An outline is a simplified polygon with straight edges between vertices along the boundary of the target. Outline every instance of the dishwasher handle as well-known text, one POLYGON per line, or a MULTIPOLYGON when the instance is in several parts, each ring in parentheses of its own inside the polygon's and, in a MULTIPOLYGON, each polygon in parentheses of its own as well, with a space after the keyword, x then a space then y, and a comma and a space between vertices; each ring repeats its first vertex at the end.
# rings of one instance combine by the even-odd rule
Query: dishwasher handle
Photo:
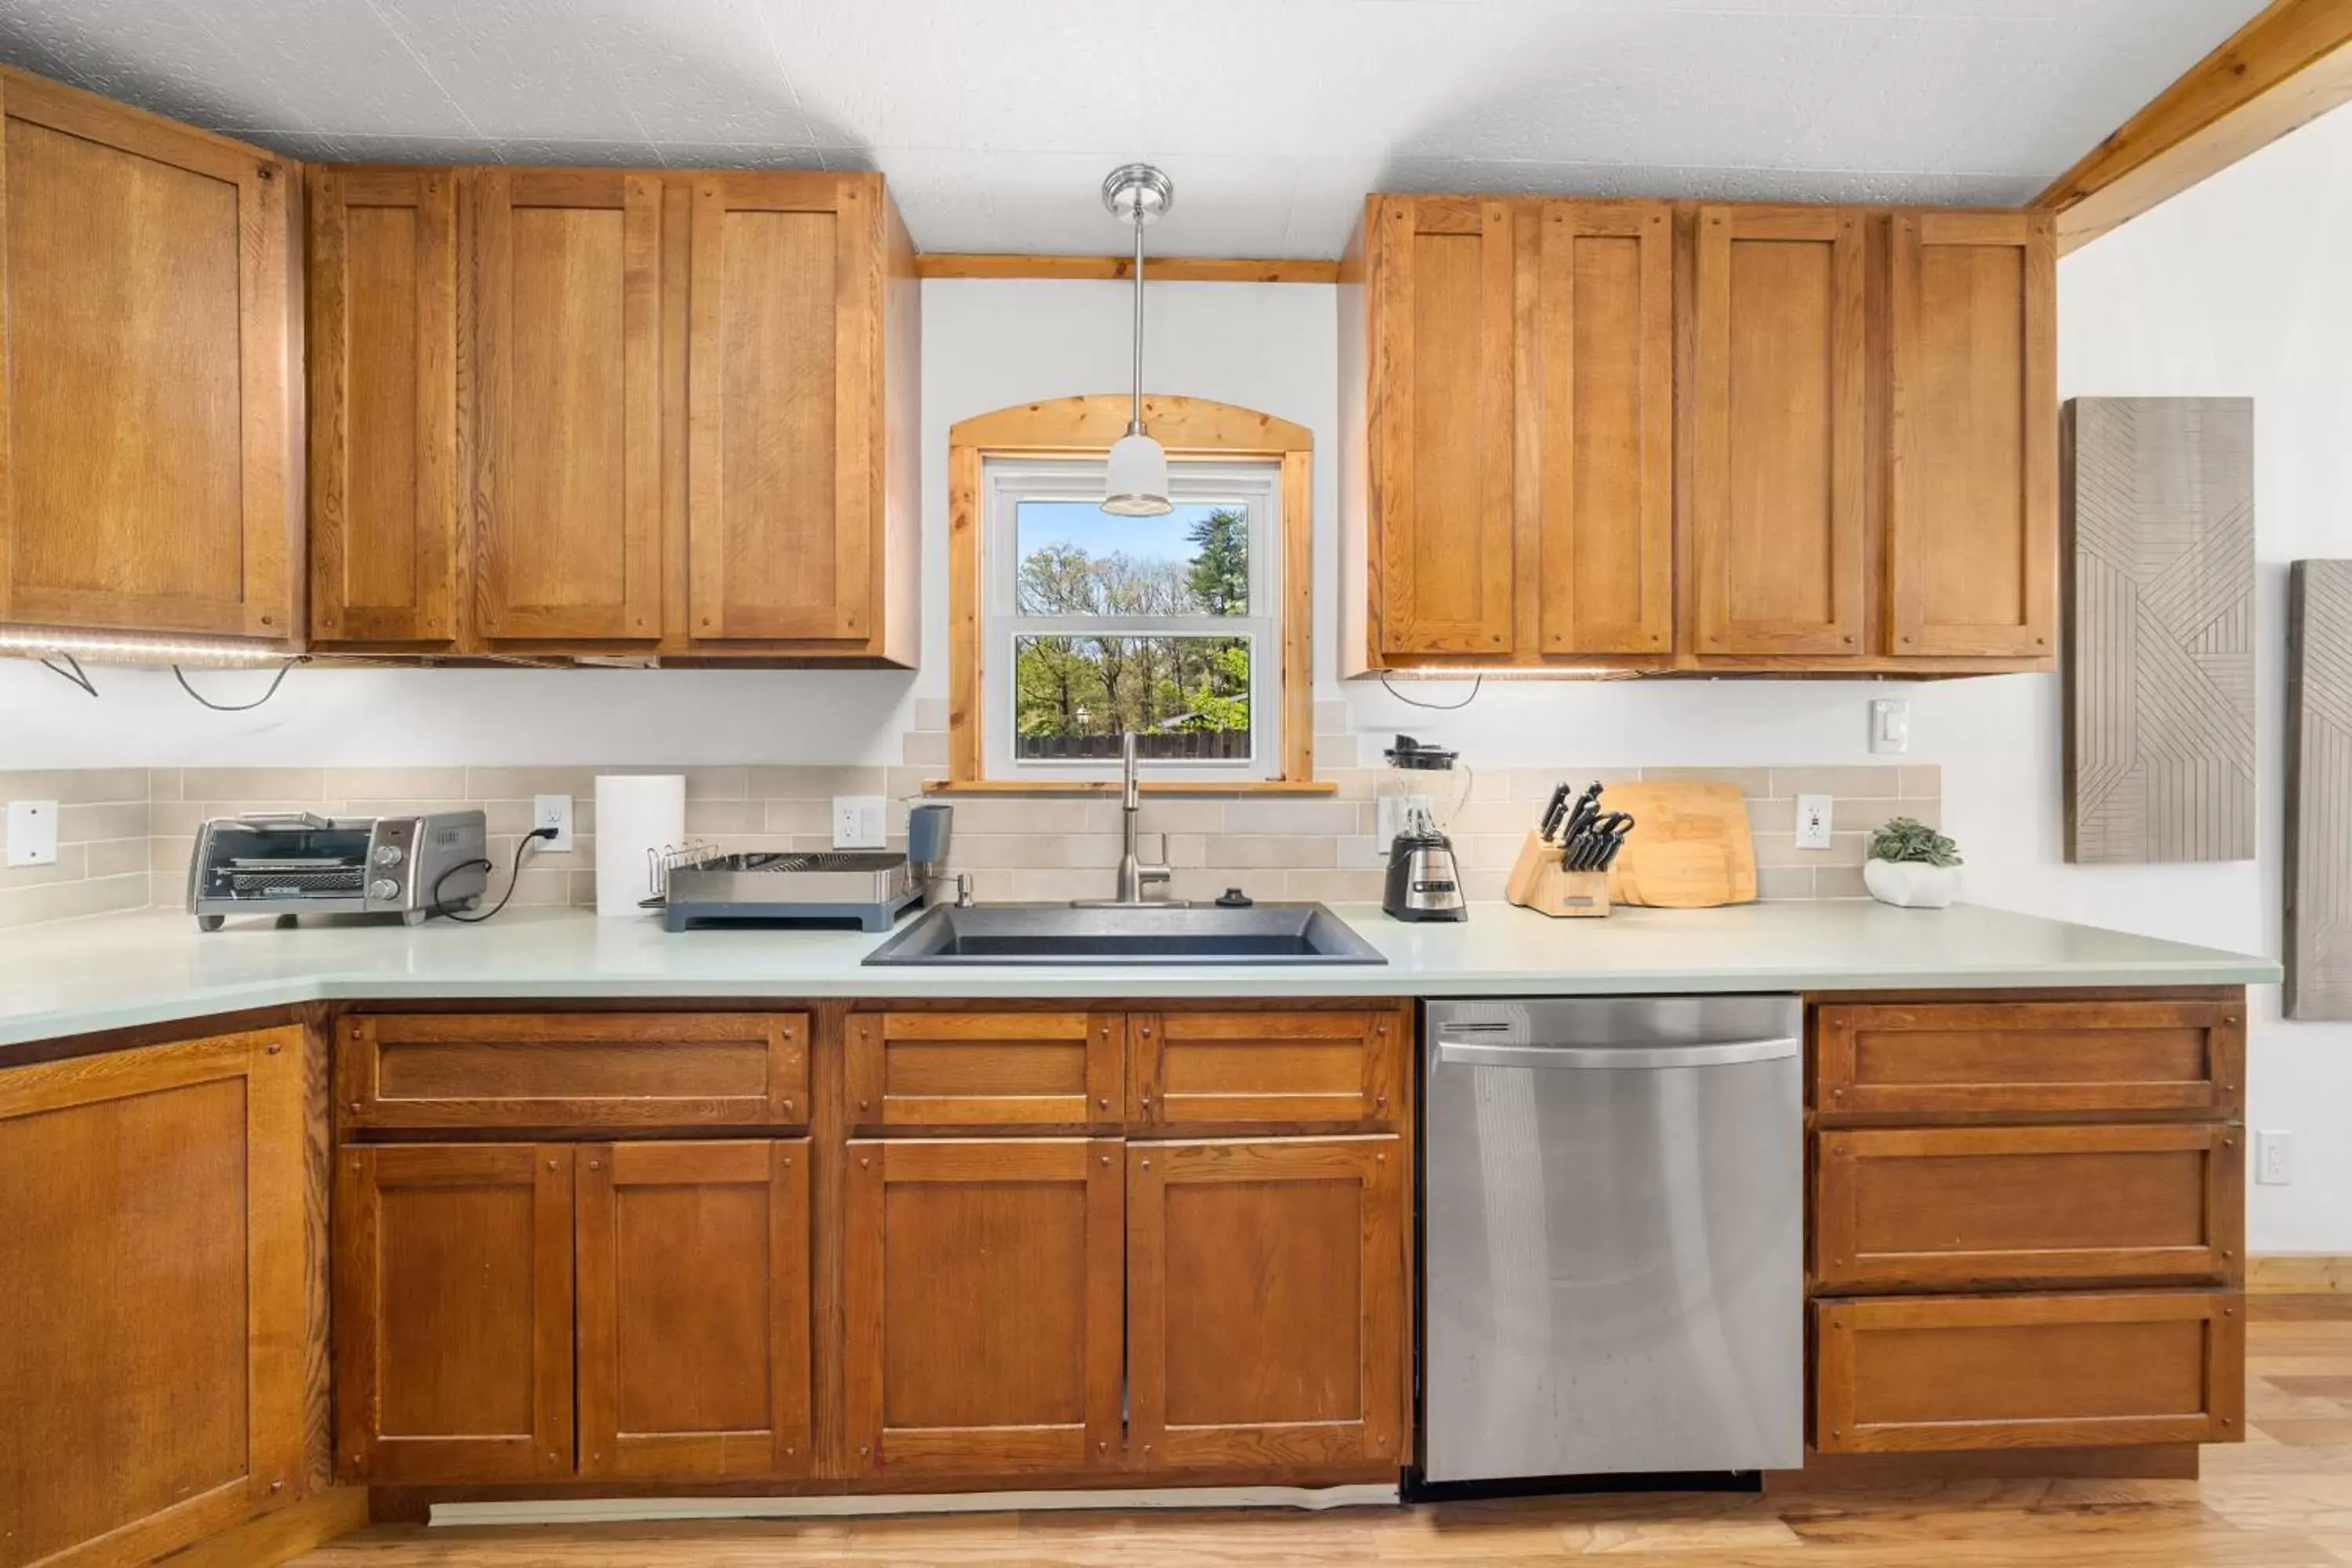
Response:
POLYGON ((1725 1066, 1784 1059, 1797 1056, 1801 1047, 1797 1037, 1788 1036, 1680 1045, 1597 1047, 1508 1044, 1446 1039, 1441 1033, 1437 1042, 1437 1059, 1440 1064, 1486 1067, 1573 1069, 1651 1069, 1725 1066))

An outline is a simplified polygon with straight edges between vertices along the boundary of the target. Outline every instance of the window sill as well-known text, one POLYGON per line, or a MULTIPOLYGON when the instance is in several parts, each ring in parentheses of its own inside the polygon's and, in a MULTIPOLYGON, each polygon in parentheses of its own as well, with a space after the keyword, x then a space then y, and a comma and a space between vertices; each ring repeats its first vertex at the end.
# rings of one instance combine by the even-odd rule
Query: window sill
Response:
MULTIPOLYGON (((923 794, 936 795, 1117 795, 1122 792, 1120 781, 1109 780, 971 781, 934 780, 923 785, 923 794)), ((1256 795, 1327 796, 1338 793, 1336 782, 1314 781, 1256 780, 1190 783, 1184 782, 1146 781, 1139 786, 1145 795, 1210 796, 1244 796, 1256 795)))

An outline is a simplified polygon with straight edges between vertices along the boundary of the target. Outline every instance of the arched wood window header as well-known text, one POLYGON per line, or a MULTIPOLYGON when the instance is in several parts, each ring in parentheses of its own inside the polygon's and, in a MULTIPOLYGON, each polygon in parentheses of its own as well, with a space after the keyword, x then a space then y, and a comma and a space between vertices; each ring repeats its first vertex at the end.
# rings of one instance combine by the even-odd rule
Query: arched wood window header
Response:
MULTIPOLYGON (((1126 432, 1132 406, 1129 395, 1103 393, 1013 405, 961 420, 950 427, 949 458, 950 567, 950 777, 935 792, 1100 793, 1117 789, 1116 784, 985 780, 982 768, 982 488, 983 460, 989 457, 1102 456, 1126 432)), ((1305 426, 1258 411, 1205 399, 1148 395, 1143 403, 1146 426, 1173 458, 1271 458, 1280 462, 1282 577, 1280 626, 1281 777, 1269 781, 1146 784, 1155 794, 1328 793, 1332 786, 1313 780, 1311 505, 1312 436, 1305 426)))

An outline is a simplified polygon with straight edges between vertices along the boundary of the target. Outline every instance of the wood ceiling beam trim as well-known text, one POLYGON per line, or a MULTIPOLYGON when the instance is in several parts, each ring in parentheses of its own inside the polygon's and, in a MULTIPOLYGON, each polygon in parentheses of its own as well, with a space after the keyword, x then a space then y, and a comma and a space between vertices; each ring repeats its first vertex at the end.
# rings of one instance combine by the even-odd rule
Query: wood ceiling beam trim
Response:
POLYGON ((2063 255, 2231 165, 2352 98, 2352 0, 2273 0, 2263 10, 2152 100, 2035 198, 2032 205, 2055 212, 2058 247, 2063 255))
MULTIPOLYGON (((1131 276, 1132 258, 1120 256, 1036 255, 938 253, 917 258, 918 274, 921 279, 1044 279, 1071 280, 1124 280, 1131 276)), ((1146 280, 1269 283, 1337 283, 1339 264, 1336 260, 1170 257, 1147 258, 1146 280)))

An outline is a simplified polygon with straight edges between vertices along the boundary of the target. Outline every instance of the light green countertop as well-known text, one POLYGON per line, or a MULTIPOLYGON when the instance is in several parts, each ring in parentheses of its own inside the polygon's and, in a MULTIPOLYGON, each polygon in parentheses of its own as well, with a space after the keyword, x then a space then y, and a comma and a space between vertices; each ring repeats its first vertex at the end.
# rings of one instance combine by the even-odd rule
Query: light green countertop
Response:
POLYGON ((513 910, 487 925, 334 925, 278 931, 266 921, 234 921, 219 933, 201 934, 185 913, 158 910, 0 933, 0 1045, 319 1000, 916 997, 993 998, 1295 998, 1326 996, 1559 995, 1685 992, 2242 984, 2280 980, 2276 961, 1965 905, 1940 911, 1895 910, 1864 900, 1676 911, 1622 908, 1606 920, 1552 921, 1504 904, 1477 905, 1459 925, 1407 925, 1384 919, 1375 906, 1340 906, 1337 911, 1390 960, 1386 966, 1172 965, 865 968, 859 961, 885 937, 863 933, 729 930, 668 935, 649 917, 601 921, 586 911, 513 910))

